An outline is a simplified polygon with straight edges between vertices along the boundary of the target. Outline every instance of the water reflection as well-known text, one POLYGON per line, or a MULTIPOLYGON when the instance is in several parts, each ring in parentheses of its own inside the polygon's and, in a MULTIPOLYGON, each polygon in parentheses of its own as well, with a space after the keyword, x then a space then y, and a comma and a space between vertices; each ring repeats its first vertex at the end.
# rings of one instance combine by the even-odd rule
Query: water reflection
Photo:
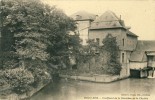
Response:
POLYGON ((135 79, 129 78, 127 79, 110 83, 94 83, 83 81, 75 81, 71 80, 67 81, 62 79, 62 80, 56 83, 51 84, 47 86, 31 98, 30 100, 84 100, 84 97, 100 97, 114 95, 121 96, 121 94, 131 93, 150 94, 154 94, 155 92, 155 79, 135 79))

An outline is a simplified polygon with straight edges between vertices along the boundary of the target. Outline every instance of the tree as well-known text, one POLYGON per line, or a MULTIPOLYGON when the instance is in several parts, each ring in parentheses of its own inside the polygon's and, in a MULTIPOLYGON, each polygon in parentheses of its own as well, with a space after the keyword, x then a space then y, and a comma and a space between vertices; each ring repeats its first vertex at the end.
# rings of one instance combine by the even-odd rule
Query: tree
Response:
POLYGON ((121 65, 119 61, 119 47, 117 46, 116 37, 114 37, 110 34, 109 33, 103 41, 103 47, 102 47, 105 53, 106 51, 107 55, 108 53, 107 60, 108 58, 106 66, 102 68, 106 71, 104 72, 107 72, 108 74, 112 74, 116 75, 120 74, 121 69, 121 65))
POLYGON ((68 61, 68 57, 71 52, 75 54, 76 51, 77 53, 77 48, 79 44, 79 37, 76 35, 69 35, 70 31, 74 31, 76 29, 75 22, 74 20, 69 17, 63 13, 60 9, 55 9, 55 11, 54 9, 50 15, 49 14, 50 20, 50 21, 49 25, 51 33, 53 33, 54 34, 50 34, 49 39, 52 44, 48 46, 48 51, 50 54, 50 62, 54 63, 55 64, 60 64, 62 62, 66 62, 65 60, 67 59, 68 61), (71 48, 73 49, 70 49, 71 48))
MULTIPOLYGON (((8 37, 12 40, 7 47, 7 51, 12 53, 14 53, 6 56, 11 56, 9 60, 7 61, 10 61, 10 59, 16 59, 18 62, 18 66, 22 69, 30 71, 33 75, 34 79, 34 83, 39 83, 46 79, 50 76, 48 74, 49 70, 47 69, 51 69, 50 71, 52 71, 53 67, 51 66, 56 65, 60 66, 64 65, 64 60, 69 57, 66 57, 69 55, 68 51, 77 52, 75 51, 77 47, 75 46, 78 42, 78 37, 71 37, 69 34, 70 31, 74 31, 76 29, 75 22, 62 11, 54 6, 52 7, 49 6, 44 4, 37 0, 2 0, 0 3, 0 7, 1 21, 2 25, 1 26, 1 30, 2 38, 4 38, 4 40, 2 44, 4 44, 10 40, 8 37), (71 49, 70 51, 69 47, 73 47, 72 51, 71 49), (14 56, 15 54, 15 57, 11 57, 14 56), (51 63, 53 64, 48 64, 51 63)), ((4 52, 6 48, 2 45, 3 51, 4 52)), ((21 88, 18 85, 17 88, 21 88)), ((17 65, 13 65, 13 66, 17 66, 17 65)), ((21 78, 23 77, 22 75, 21 78)))
MULTIPOLYGON (((3 21, 2 32, 2 38, 6 38, 11 37, 11 38, 16 37, 15 40, 15 44, 12 43, 11 45, 14 46, 15 50, 15 52, 18 56, 21 61, 29 60, 38 59, 43 61, 47 60, 48 56, 48 53, 45 51, 47 47, 47 43, 46 42, 48 34, 47 33, 48 29, 47 29, 40 24, 42 23, 45 16, 44 14, 45 10, 42 4, 38 2, 34 1, 28 1, 22 0, 24 1, 14 0, 7 0, 1 2, 1 8, 3 9, 2 16, 3 21)), ((7 43, 4 40, 3 44, 7 43)), ((6 40, 9 41, 9 39, 6 40)), ((3 48, 5 48, 4 46, 3 48)))
MULTIPOLYGON (((49 58, 52 62, 57 61, 60 63, 60 61, 63 55, 69 50, 68 46, 68 42, 71 37, 69 37, 69 31, 74 31, 75 27, 76 29, 75 23, 73 20, 66 15, 61 10, 56 8, 55 6, 51 7, 47 5, 45 5, 38 1, 34 0, 7 0, 1 2, 1 10, 3 7, 3 12, 2 17, 3 21, 2 34, 3 37, 8 37, 7 32, 11 37, 15 36, 15 42, 14 46, 15 48, 15 52, 18 56, 24 67, 24 63, 25 61, 29 61, 33 64, 33 60, 39 60, 44 62, 49 60, 49 58)), ((73 45, 75 44, 70 44, 73 45)))

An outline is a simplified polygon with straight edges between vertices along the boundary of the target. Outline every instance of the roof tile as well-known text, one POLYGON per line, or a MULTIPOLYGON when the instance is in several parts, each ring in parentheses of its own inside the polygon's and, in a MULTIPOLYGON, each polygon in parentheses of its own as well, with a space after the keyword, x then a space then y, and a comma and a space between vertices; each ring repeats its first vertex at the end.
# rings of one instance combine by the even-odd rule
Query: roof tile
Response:
POLYGON ((95 20, 96 16, 95 14, 92 14, 85 11, 79 11, 75 13, 70 16, 72 18, 75 20, 95 20))
POLYGON ((104 13, 93 22, 92 23, 90 29, 95 29, 110 28, 125 28, 124 21, 123 20, 119 20, 121 19, 119 18, 115 15, 116 14, 111 11, 107 11, 104 13))

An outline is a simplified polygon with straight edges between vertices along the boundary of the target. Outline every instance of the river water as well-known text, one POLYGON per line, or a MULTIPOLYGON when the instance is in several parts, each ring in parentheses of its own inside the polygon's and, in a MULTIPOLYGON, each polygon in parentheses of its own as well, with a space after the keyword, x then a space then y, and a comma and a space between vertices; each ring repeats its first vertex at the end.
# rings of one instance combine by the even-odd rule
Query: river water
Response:
POLYGON ((148 78, 141 79, 129 78, 127 79, 126 79, 110 83, 94 83, 85 81, 67 80, 62 79, 58 82, 52 83, 47 86, 33 96, 32 96, 30 100, 151 100, 155 100, 155 79, 146 79, 148 78), (136 98, 135 99, 131 97, 138 97, 136 98))

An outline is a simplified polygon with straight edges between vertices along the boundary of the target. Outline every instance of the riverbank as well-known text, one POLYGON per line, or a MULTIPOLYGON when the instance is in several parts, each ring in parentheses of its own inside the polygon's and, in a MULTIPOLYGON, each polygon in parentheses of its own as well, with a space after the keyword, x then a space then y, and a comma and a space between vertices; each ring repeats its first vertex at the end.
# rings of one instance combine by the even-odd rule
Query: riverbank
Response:
POLYGON ((24 100, 31 97, 32 96, 46 86, 51 82, 46 83, 48 84, 43 84, 38 87, 39 88, 34 88, 29 92, 22 94, 18 96, 19 98, 19 100, 24 100))
POLYGON ((101 75, 95 74, 91 76, 84 76, 76 75, 74 76, 70 75, 66 75, 60 74, 59 77, 62 78, 69 79, 78 80, 87 81, 94 82, 103 83, 107 83, 116 81, 121 80, 129 77, 125 76, 113 75, 101 75))
POLYGON ((22 68, 16 68, 12 69, 0 70, 0 100, 23 100, 30 97, 37 92, 47 85, 49 82, 50 84, 51 76, 47 71, 40 71, 40 69, 37 70, 39 70, 38 73, 33 73, 30 71, 26 69, 22 68))
POLYGON ((32 88, 31 91, 27 92, 28 93, 19 94, 19 95, 15 93, 12 93, 8 95, 0 95, 0 100, 27 100, 25 99, 29 98, 39 91, 50 83, 49 81, 47 84, 42 84, 38 87, 36 88, 32 88))

